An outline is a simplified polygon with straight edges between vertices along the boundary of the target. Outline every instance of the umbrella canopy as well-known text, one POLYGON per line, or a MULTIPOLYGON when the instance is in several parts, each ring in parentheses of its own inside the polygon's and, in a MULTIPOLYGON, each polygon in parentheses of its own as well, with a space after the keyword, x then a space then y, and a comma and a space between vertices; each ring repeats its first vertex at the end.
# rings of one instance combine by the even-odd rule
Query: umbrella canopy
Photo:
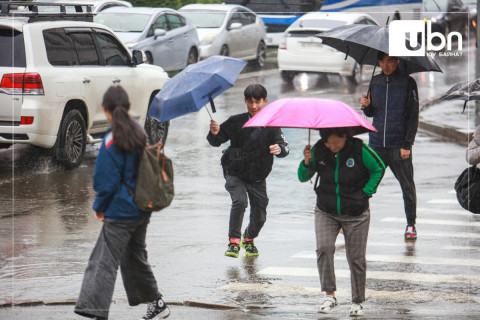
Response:
POLYGON ((236 79, 246 64, 246 62, 236 59, 223 56, 213 56, 205 60, 188 66, 182 71, 167 81, 160 92, 156 95, 149 109, 148 116, 163 122, 176 118, 183 115, 197 111, 210 102, 213 112, 215 112, 215 108, 212 100, 229 88, 232 87, 236 79))
MULTIPOLYGON (((317 35, 321 39, 323 44, 330 46, 340 51, 345 53, 355 59, 359 64, 378 65, 378 52, 389 53, 389 30, 388 26, 367 25, 353 24, 355 25, 346 25, 330 29, 317 35)), ((442 72, 437 63, 429 56, 407 56, 399 58, 402 60, 398 67, 402 71, 407 74, 428 71, 435 71, 442 72)))
POLYGON ((349 133, 353 135, 376 130, 372 125, 350 106, 340 101, 332 99, 306 98, 284 98, 275 101, 269 104, 243 125, 246 127, 273 127, 296 128, 305 128, 314 129, 338 127, 344 127, 349 128, 349 133))
POLYGON ((465 101, 462 112, 465 110, 467 102, 473 100, 480 100, 480 79, 476 79, 476 80, 457 83, 453 87, 449 89, 445 95, 440 98, 440 100, 463 100, 465 101))

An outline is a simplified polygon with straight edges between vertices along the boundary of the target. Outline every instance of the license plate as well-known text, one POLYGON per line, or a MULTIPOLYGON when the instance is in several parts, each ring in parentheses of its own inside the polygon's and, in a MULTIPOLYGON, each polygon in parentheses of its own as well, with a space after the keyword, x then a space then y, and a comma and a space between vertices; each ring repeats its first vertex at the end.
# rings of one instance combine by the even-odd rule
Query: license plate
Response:
POLYGON ((300 42, 300 46, 303 47, 304 47, 313 48, 311 47, 317 48, 322 47, 322 43, 318 42, 300 42))

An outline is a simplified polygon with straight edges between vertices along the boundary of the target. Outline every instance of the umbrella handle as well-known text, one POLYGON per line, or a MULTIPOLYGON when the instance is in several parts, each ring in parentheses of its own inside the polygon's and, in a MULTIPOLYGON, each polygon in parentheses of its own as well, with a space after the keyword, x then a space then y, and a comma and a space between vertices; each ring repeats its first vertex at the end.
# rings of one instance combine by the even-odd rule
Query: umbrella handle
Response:
POLYGON ((309 127, 308 132, 308 145, 310 145, 310 136, 311 130, 309 127))
POLYGON ((213 118, 209 110, 208 111, 208 107, 205 107, 205 108, 207 111, 211 119, 212 121, 213 119, 213 118))

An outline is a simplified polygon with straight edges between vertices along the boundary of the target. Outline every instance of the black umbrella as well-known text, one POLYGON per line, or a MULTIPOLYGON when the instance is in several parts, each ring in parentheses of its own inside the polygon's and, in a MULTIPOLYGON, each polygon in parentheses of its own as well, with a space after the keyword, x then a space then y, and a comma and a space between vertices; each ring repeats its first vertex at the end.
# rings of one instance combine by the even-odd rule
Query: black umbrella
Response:
MULTIPOLYGON (((388 26, 366 25, 355 24, 353 25, 346 25, 334 28, 318 34, 317 37, 322 38, 322 43, 345 53, 355 59, 359 64, 378 65, 378 52, 389 54, 389 31, 388 26)), ((401 62, 398 67, 402 71, 407 74, 428 71, 434 71, 443 72, 435 61, 429 56, 424 56, 410 56, 400 57, 401 62)))
POLYGON ((456 84, 448 90, 446 94, 439 99, 442 100, 463 100, 465 101, 462 112, 465 110, 467 102, 473 100, 480 100, 480 79, 470 81, 462 82, 456 84))

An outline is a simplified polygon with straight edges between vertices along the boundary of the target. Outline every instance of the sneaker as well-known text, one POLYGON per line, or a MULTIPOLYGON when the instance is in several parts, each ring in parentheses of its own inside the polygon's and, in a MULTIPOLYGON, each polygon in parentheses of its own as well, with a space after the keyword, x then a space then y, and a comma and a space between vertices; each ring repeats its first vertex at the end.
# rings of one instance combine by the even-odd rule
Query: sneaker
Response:
POLYGON ((409 225, 407 225, 405 232, 405 240, 416 240, 417 238, 417 234, 415 226, 409 225))
POLYGON ((170 311, 168 307, 162 299, 161 297, 156 300, 148 304, 146 313, 140 320, 154 319, 154 320, 167 318, 170 314, 170 311))
POLYGON ((327 295, 323 300, 318 311, 320 313, 331 313, 334 308, 339 305, 338 304, 337 299, 333 296, 327 295))
POLYGON ((349 310, 349 316, 353 316, 351 317, 358 316, 363 316, 364 314, 363 308, 361 304, 352 303, 349 310))
POLYGON ((244 234, 243 236, 242 234, 241 243, 241 247, 245 249, 246 253, 246 256, 258 256, 259 254, 258 250, 257 249, 254 244, 254 242, 253 240, 249 241, 245 240, 244 234))
POLYGON ((229 242, 228 248, 226 252, 225 251, 225 256, 234 257, 234 258, 238 258, 240 250, 240 246, 236 243, 229 242))

